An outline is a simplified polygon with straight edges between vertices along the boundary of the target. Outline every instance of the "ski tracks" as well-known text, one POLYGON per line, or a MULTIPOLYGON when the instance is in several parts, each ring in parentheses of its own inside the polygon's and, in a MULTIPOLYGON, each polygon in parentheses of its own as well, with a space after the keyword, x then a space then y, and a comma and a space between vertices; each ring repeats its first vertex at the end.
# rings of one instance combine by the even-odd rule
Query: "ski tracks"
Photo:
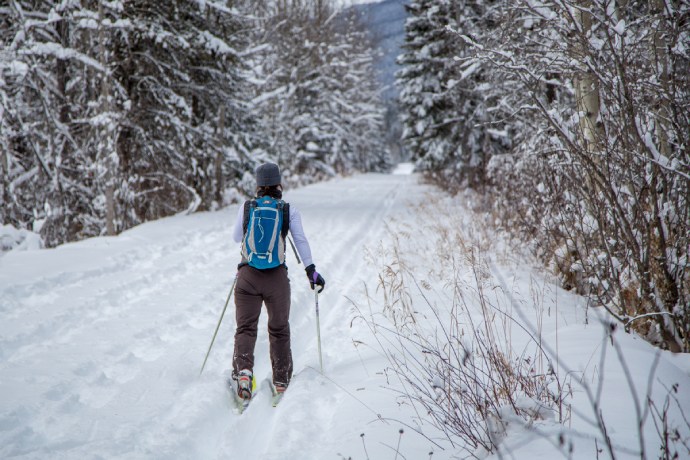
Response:
MULTIPOLYGON (((308 191, 318 196, 317 206, 313 204, 302 212, 317 267, 326 277, 327 286, 319 301, 325 343, 337 342, 339 346, 324 346, 324 361, 332 363, 342 356, 342 345, 351 344, 346 326, 350 320, 348 295, 362 287, 362 283, 376 284, 376 271, 366 264, 365 251, 378 243, 385 233, 385 223, 398 206, 406 206, 403 199, 405 185, 411 176, 369 175, 344 179, 337 183, 318 184, 308 191)), ((299 275, 294 304, 291 322, 297 333, 293 333, 293 349, 307 356, 316 357, 314 294, 303 286, 299 275)), ((302 363, 317 367, 319 361, 312 359, 302 363)))
MULTIPOLYGON (((197 374, 232 281, 240 250, 230 239, 236 206, 220 212, 175 217, 143 225, 114 238, 97 238, 51 250, 2 258, 0 265, 0 391, 13 397, 0 399, 0 457, 35 458, 230 458, 243 451, 257 458, 320 458, 315 452, 333 454, 339 432, 324 434, 331 427, 342 425, 337 413, 353 401, 312 369, 319 368, 316 346, 314 296, 301 267, 289 256, 292 297, 291 321, 296 378, 281 404, 274 409, 267 394, 261 392, 243 416, 234 415, 224 384, 230 368, 234 319, 232 301, 201 380, 197 374), (318 438, 327 445, 316 450, 314 443, 318 438), (38 266, 38 277, 30 268, 38 266)), ((354 362, 349 324, 352 314, 346 295, 361 288, 362 282, 375 283, 377 271, 365 261, 364 248, 374 246, 385 234, 385 221, 404 205, 405 188, 417 179, 411 176, 362 175, 289 191, 285 198, 301 211, 318 270, 327 278, 326 290, 320 297, 323 352, 326 374, 335 378, 354 362)), ((265 312, 261 320, 256 352, 257 376, 270 375, 265 312)))
MULTIPOLYGON (((90 243, 54 250, 52 256, 62 258, 64 268, 38 280, 15 279, 0 288, 2 303, 0 310, 0 374, 3 393, 17 395, 15 405, 4 399, 0 411, 0 457, 13 456, 42 457, 48 452, 96 453, 103 446, 103 452, 112 452, 113 440, 142 441, 138 430, 150 428, 151 410, 166 413, 166 405, 176 405, 174 396, 179 380, 161 390, 166 397, 152 397, 150 393, 161 389, 150 386, 167 378, 180 379, 176 372, 181 358, 196 363, 198 356, 189 356, 189 330, 208 330, 213 321, 218 299, 232 275, 228 225, 229 213, 218 213, 214 229, 191 229, 158 240, 158 235, 142 235, 136 229, 121 236, 122 240, 141 238, 137 245, 127 244, 122 251, 109 247, 91 247, 90 256, 95 252, 102 254, 101 266, 80 268, 80 260, 90 243), (226 277, 208 275, 228 270, 226 277), (127 426, 118 425, 118 420, 127 420, 127 426)), ((165 220, 150 225, 164 227, 165 220)))
MULTIPOLYGON (((285 198, 300 210, 317 269, 326 279, 326 290, 319 296, 324 367, 325 374, 339 380, 339 373, 356 361, 349 324, 353 316, 347 296, 362 289, 362 283, 377 284, 376 268, 368 266, 364 248, 375 246, 386 233, 385 222, 408 205, 405 201, 405 186, 416 182, 416 176, 369 175, 331 181, 290 192, 285 198)), ((358 402, 316 371, 319 366, 316 336, 314 295, 301 268, 288 259, 292 291, 291 324, 292 348, 296 374, 283 400, 277 408, 271 408, 267 401, 255 400, 244 414, 235 418, 223 434, 223 446, 215 458, 232 458, 232 453, 245 452, 260 459, 321 458, 324 452, 335 457, 342 431, 331 429, 342 426, 339 414, 358 402)), ((256 368, 259 376, 270 371, 264 322, 260 327, 256 350, 256 368)))

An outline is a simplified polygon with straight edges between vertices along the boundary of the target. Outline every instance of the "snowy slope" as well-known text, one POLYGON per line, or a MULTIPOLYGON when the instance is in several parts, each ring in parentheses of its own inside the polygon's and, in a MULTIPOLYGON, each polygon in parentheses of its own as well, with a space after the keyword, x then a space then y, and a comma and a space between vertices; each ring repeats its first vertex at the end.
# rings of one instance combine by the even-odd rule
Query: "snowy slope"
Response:
MULTIPOLYGON (((334 453, 345 432, 331 429, 340 424, 339 410, 348 410, 351 403, 308 371, 297 376, 292 393, 276 411, 259 400, 241 419, 230 414, 222 379, 230 364, 234 323, 232 314, 227 315, 203 377, 198 379, 199 368, 234 275, 239 250, 229 237, 237 207, 219 212, 175 217, 144 225, 113 238, 98 238, 49 250, 11 253, 0 259, 0 376, 0 456, 92 458, 216 458, 247 449, 263 458, 302 458, 301 452, 334 453)), ((415 183, 411 176, 363 176, 323 184, 287 193, 286 198, 302 212, 315 260, 328 283, 321 300, 325 371, 334 378, 356 362, 348 336, 349 311, 343 294, 374 273, 362 260, 362 246, 380 234, 384 217, 404 205, 398 201, 405 185, 415 183)), ((292 328, 296 372, 318 364, 315 336, 314 300, 302 268, 288 255, 293 289, 292 328)), ((265 331, 257 343, 257 376, 269 375, 265 331)))
MULTIPOLYGON (((119 236, 96 238, 50 250, 12 252, 0 258, 0 458, 38 458, 211 459, 255 458, 259 459, 394 458, 399 442, 401 458, 453 458, 460 453, 431 426, 419 423, 415 410, 385 387, 397 387, 384 371, 387 363, 354 306, 364 308, 376 294, 378 275, 391 244, 387 226, 408 230, 399 239, 411 266, 440 293, 446 284, 431 252, 427 258, 420 225, 435 218, 421 212, 429 190, 413 175, 361 175, 288 191, 285 198, 301 211, 317 268, 326 277, 326 289, 319 299, 325 376, 319 374, 313 297, 302 268, 288 253, 292 291, 291 327, 296 376, 280 407, 270 407, 267 389, 262 388, 244 415, 234 414, 224 385, 230 366, 234 320, 231 304, 202 377, 198 373, 235 272, 240 248, 229 237, 237 206, 217 212, 178 216, 142 225, 119 236)), ((574 368, 591 369, 603 340, 600 328, 584 325, 586 317, 594 324, 592 311, 584 311, 585 300, 560 290, 532 271, 522 259, 505 248, 489 255, 495 275, 510 287, 513 298, 529 312, 536 309, 529 301, 539 285, 541 316, 538 326, 574 368)), ((516 458, 551 458, 558 449, 546 438, 515 428, 505 441, 516 458)), ((634 447, 637 431, 630 424, 632 410, 621 396, 612 397, 605 405, 617 443, 634 447)), ((623 338, 634 375, 645 383, 656 352, 645 343, 625 334, 623 338)), ((689 385, 688 359, 662 354, 657 373, 668 384, 689 385)), ((574 458, 592 458, 593 430, 573 415, 569 428, 584 433, 574 458)), ((268 343, 263 314, 256 350, 257 376, 269 376, 268 343)), ((611 352, 604 395, 618 395, 626 384, 611 352)), ((466 217, 459 226, 473 227, 470 214, 457 202, 453 212, 466 217)), ((516 330, 510 338, 518 348, 524 339, 516 330)), ((544 431, 558 431, 560 424, 545 424, 544 431)), ((587 401, 574 399, 586 414, 587 401)), ((690 415, 687 397, 683 395, 686 415, 690 415)))

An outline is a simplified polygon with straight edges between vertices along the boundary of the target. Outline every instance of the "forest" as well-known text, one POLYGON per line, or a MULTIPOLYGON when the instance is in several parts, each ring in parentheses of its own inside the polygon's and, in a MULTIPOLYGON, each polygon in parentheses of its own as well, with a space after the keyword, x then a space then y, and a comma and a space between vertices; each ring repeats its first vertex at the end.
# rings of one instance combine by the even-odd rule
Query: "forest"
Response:
POLYGON ((268 160, 282 164, 286 185, 295 186, 357 171, 384 171, 391 163, 380 137, 385 113, 374 77, 370 43, 354 19, 327 2, 217 1, 40 1, 12 0, 0 7, 0 166, 0 221, 39 233, 46 248, 96 235, 112 235, 143 222, 178 213, 215 209, 252 193, 254 166, 268 160))
MULTIPOLYGON (((326 0, 196 1, 9 0, 0 7, 0 216, 3 225, 39 235, 45 248, 98 235, 115 235, 140 223, 175 214, 217 209, 252 194, 254 167, 267 159, 281 164, 287 186, 297 186, 355 172, 386 171, 398 160, 390 151, 386 104, 373 65, 380 56, 357 16, 326 0)), ((447 194, 469 189, 479 191, 479 207, 499 227, 520 239, 568 286, 653 342, 669 350, 690 352, 690 51, 690 1, 562 0, 479 1, 413 0, 406 3, 405 43, 398 60, 396 112, 400 114, 403 148, 421 173, 447 194)))
POLYGON ((588 297, 594 306, 603 306, 629 330, 635 329, 652 342, 674 351, 690 351, 690 52, 690 3, 686 1, 583 0, 458 1, 416 0, 406 6, 409 16, 406 23, 405 50, 398 59, 404 143, 420 169, 444 189, 452 191, 473 186, 482 191, 482 209, 494 217, 493 222, 525 242, 561 278, 564 285, 588 297))
POLYGON ((43 458, 336 458, 454 458, 680 459, 690 453, 690 0, 385 0, 355 7, 343 0, 2 0, 0 12, 0 395, 0 457, 43 458), (266 376, 246 413, 232 413, 228 384, 237 320, 233 299, 240 248, 231 240, 232 225, 245 199, 256 193, 255 168, 266 161, 279 163, 288 201, 298 210, 328 289, 315 294, 290 250, 290 326, 296 371, 280 407, 269 405, 271 340, 262 323, 257 333, 257 376, 266 376), (368 14, 379 2, 391 33, 374 30, 368 14))

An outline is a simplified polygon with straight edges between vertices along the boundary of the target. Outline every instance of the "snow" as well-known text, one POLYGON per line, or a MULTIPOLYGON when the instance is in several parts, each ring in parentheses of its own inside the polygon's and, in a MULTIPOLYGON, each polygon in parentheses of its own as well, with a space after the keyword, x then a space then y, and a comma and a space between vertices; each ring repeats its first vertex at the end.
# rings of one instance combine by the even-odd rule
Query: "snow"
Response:
POLYGON ((480 67, 482 62, 476 61, 475 62, 471 62, 469 66, 468 66, 461 72, 460 76, 461 80, 467 79, 469 77, 476 73, 476 72, 480 67))
POLYGON ((380 3, 385 0, 337 0, 335 3, 339 5, 343 8, 346 8, 350 6, 362 4, 376 3, 380 3))
MULTIPOLYGON (((29 69, 28 65, 20 61, 14 60, 5 65, 9 75, 15 75, 19 77, 24 77, 28 73, 29 69)), ((0 60, 0 65, 5 64, 0 60)))
POLYGON ((205 30, 201 35, 205 42, 206 47, 210 50, 217 53, 221 54, 225 54, 238 55, 237 51, 231 47, 221 39, 215 36, 211 33, 205 30))
POLYGON ((52 56, 59 59, 73 59, 82 62, 84 65, 89 66, 99 71, 104 72, 105 70, 101 64, 96 60, 72 48, 67 48, 55 43, 38 43, 33 45, 30 49, 20 51, 19 55, 37 55, 52 56))
POLYGON ((397 175, 408 175, 413 173, 415 167, 413 163, 400 163, 392 172, 392 174, 397 175))
POLYGON ((0 225, 0 256, 5 251, 9 251, 11 250, 18 251, 40 249, 42 246, 40 236, 33 232, 23 229, 17 229, 13 226, 9 224, 4 225, 0 225))
POLYGON ((619 36, 623 36, 625 34, 626 28, 626 24, 625 20, 621 19, 621 21, 620 19, 616 25, 615 24, 614 30, 619 36))
MULTIPOLYGON (((501 413, 506 430, 501 442, 504 458, 561 458, 557 440, 560 435, 574 446, 572 459, 596 459, 595 438, 602 447, 586 390, 600 391, 600 408, 619 458, 633 458, 639 443, 633 395, 641 402, 648 395, 661 406, 667 388, 679 384, 678 398, 686 416, 690 416, 690 359, 660 351, 619 329, 611 340, 607 334, 608 318, 587 306, 586 299, 560 289, 532 263, 483 227, 471 212, 471 199, 431 198, 432 187, 422 184, 409 165, 402 165, 395 174, 356 175, 285 192, 285 198, 300 210, 318 270, 326 278, 326 288, 319 298, 324 375, 319 374, 314 299, 303 271, 288 250, 292 295, 291 322, 295 377, 280 406, 271 408, 267 389, 261 387, 246 413, 234 414, 224 383, 230 372, 234 319, 231 302, 202 376, 199 370, 235 274, 240 248, 232 242, 231 229, 238 206, 213 212, 179 215, 138 226, 116 237, 98 237, 48 250, 9 251, 0 260, 0 458, 38 459, 42 458, 211 459, 252 457, 260 459, 389 458, 399 457, 444 459, 466 457, 466 451, 452 445, 393 390, 401 390, 360 311, 380 318, 382 306, 378 280, 397 243, 399 261, 430 287, 427 296, 442 312, 451 270, 432 249, 445 235, 432 232, 440 213, 451 213, 450 228, 484 249, 486 283, 494 283, 492 299, 522 317, 521 322, 539 332, 544 344, 558 354, 558 375, 573 387, 565 402, 573 407, 565 424, 558 423, 557 415, 528 398, 520 398, 516 404, 536 415, 532 427, 511 419, 508 409, 501 413)), ((262 315, 256 349, 256 375, 262 379, 270 374, 266 317, 262 315)), ((428 306, 410 289, 420 328, 434 329, 428 306)), ((506 347, 522 350, 530 339, 515 325, 504 337, 506 347)), ((658 443, 649 417, 644 430, 648 456, 655 456, 658 443)), ((458 276, 470 286, 473 271, 466 260, 457 254, 458 276)), ((668 422, 677 424, 686 442, 690 436, 672 405, 668 422)), ((470 301, 467 308, 479 314, 480 304, 470 301)), ((436 377, 430 384, 442 389, 444 382, 436 377)))

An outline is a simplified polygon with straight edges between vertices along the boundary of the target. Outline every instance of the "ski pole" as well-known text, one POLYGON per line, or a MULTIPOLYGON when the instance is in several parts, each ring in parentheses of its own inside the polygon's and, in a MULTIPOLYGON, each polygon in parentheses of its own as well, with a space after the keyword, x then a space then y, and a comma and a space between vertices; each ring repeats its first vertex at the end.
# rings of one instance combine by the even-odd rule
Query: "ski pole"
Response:
POLYGON ((301 264, 301 260, 300 259, 298 253, 294 244, 291 238, 289 237, 288 236, 288 240, 292 248, 298 264, 301 264))
POLYGON ((236 275, 229 293, 224 306, 217 325, 211 342, 200 370, 199 376, 201 376, 215 340, 219 329, 223 319, 225 313, 230 299, 234 290, 237 280, 237 275, 236 275))
POLYGON ((323 366, 321 346, 320 325, 319 314, 318 291, 315 287, 315 300, 316 316, 317 338, 318 349, 320 368, 321 373, 323 374, 323 366))

